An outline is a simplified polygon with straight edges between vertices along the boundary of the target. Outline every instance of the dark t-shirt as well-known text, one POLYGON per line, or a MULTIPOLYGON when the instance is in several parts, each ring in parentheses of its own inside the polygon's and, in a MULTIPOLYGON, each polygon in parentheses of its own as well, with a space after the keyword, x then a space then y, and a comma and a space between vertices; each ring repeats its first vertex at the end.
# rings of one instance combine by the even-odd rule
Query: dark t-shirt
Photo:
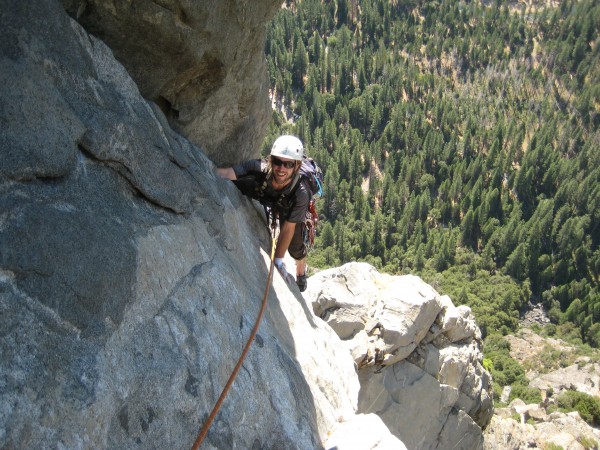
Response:
MULTIPOLYGON (((293 196, 290 200, 291 208, 288 217, 283 217, 284 220, 294 223, 304 223, 306 213, 310 199, 310 193, 304 182, 301 183, 299 179, 294 181, 284 188, 280 190, 276 190, 269 181, 263 195, 272 198, 276 198, 283 194, 286 195, 293 191, 293 196), (298 183, 298 187, 294 190, 296 183, 298 183)), ((237 178, 240 178, 253 172, 260 172, 267 173, 267 162, 263 160, 254 159, 232 166, 237 178)))

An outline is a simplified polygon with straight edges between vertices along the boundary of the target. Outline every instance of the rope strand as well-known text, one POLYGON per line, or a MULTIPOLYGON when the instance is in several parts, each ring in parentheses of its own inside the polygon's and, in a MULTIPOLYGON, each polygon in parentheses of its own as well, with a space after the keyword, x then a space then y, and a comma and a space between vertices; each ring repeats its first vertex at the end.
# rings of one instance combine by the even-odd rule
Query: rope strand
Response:
POLYGON ((274 259, 277 237, 273 226, 272 240, 271 259, 267 282, 258 316, 251 334, 239 359, 211 413, 202 428, 191 450, 197 450, 208 433, 209 429, 237 375, 256 335, 263 315, 266 308, 268 294, 273 275, 274 259))

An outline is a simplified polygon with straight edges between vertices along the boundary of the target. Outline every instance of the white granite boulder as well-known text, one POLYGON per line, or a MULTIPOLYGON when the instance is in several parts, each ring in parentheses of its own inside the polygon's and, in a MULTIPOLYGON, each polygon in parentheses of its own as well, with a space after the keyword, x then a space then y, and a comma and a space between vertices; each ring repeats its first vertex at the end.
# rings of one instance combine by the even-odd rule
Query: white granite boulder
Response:
POLYGON ((360 413, 377 413, 393 434, 401 439, 408 448, 450 448, 457 444, 461 448, 481 448, 483 444, 482 430, 489 422, 493 412, 490 375, 482 367, 481 335, 468 306, 455 307, 448 296, 441 296, 430 286, 414 275, 394 276, 379 273, 367 263, 349 263, 341 267, 322 271, 311 277, 305 297, 311 301, 316 314, 328 323, 345 342, 359 370, 360 390, 358 409, 360 413))

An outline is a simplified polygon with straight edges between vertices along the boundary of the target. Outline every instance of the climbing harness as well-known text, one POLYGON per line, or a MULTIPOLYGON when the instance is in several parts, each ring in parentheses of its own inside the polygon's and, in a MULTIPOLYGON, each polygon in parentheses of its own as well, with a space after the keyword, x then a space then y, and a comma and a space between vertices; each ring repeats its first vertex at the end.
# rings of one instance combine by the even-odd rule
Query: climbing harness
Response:
POLYGON ((262 317, 266 308, 268 294, 272 280, 273 274, 275 250, 279 232, 278 219, 276 213, 268 218, 272 240, 271 247, 270 264, 267 281, 260 309, 254 327, 239 359, 211 413, 202 428, 197 438, 192 447, 192 450, 197 450, 207 435, 211 425, 219 410, 240 369, 254 339, 255 339, 262 317))

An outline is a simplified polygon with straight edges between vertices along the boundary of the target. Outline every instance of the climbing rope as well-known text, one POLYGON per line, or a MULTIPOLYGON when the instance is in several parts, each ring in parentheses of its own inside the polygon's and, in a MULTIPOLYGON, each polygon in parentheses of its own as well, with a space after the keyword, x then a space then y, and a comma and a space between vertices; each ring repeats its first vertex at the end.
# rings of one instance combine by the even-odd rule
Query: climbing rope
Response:
POLYGON ((211 413, 202 428, 191 450, 197 450, 208 433, 209 429, 221 406, 239 371, 254 339, 256 335, 264 312, 266 308, 268 294, 273 276, 274 258, 278 234, 277 235, 278 226, 276 217, 272 217, 271 232, 272 240, 271 245, 270 266, 267 281, 260 309, 254 327, 239 359, 211 413))

